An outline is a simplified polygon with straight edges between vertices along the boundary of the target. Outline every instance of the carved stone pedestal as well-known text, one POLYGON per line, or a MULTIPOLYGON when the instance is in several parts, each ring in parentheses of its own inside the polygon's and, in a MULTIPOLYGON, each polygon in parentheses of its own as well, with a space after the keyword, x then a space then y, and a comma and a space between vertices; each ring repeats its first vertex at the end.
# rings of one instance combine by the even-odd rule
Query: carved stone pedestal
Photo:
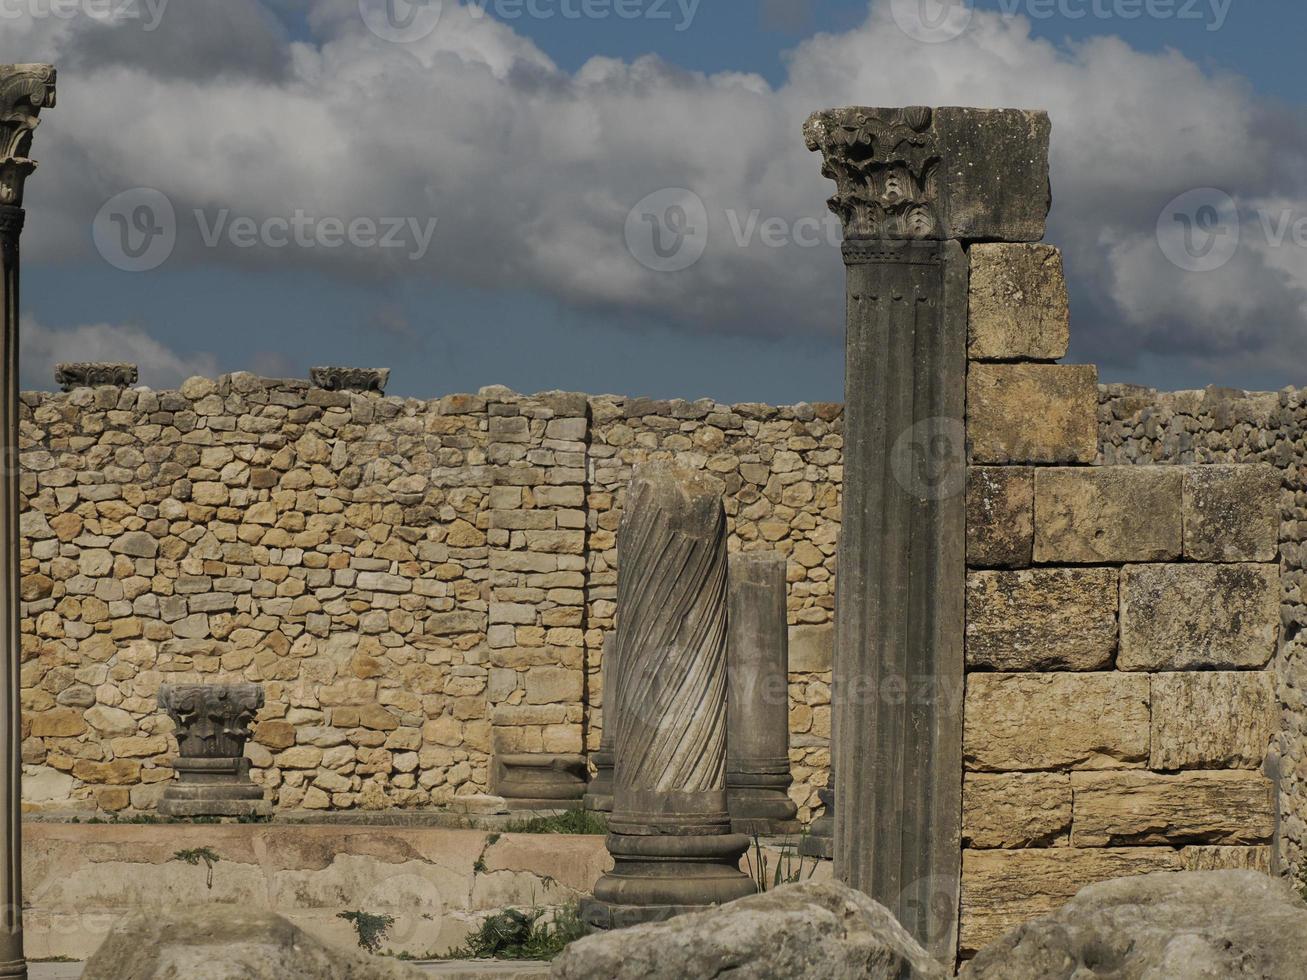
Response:
POLYGON ((243 753, 255 715, 264 703, 263 689, 255 684, 229 685, 161 685, 157 700, 176 725, 180 754, 174 763, 179 779, 167 787, 157 809, 162 815, 182 817, 210 816, 243 817, 272 815, 272 804, 264 800, 262 788, 250 782, 250 763, 243 753))
POLYGON ((614 733, 617 714, 615 676, 617 671, 615 634, 609 632, 604 639, 602 667, 602 702, 603 722, 600 745, 591 758, 595 765, 596 771, 588 786, 584 799, 584 808, 598 812, 611 812, 613 805, 614 733))
POLYGON ((615 735, 614 803, 607 846, 616 866, 595 885, 594 898, 582 902, 582 916, 593 928, 613 928, 659 920, 754 893, 754 883, 738 869, 749 838, 732 832, 726 802, 727 676, 726 525, 722 502, 724 485, 713 477, 661 463, 638 466, 627 493, 619 534, 617 687, 621 692, 615 735))
POLYGON ((788 636, 786 600, 786 557, 776 552, 751 552, 732 555, 729 560, 729 617, 728 668, 729 684, 727 773, 728 803, 733 831, 746 834, 771 835, 795 833, 798 829, 796 804, 787 796, 792 782, 789 755, 788 636))
POLYGON ((505 799, 510 809, 573 809, 585 794, 588 771, 585 758, 579 755, 533 754, 512 754, 495 757, 494 793, 505 799))

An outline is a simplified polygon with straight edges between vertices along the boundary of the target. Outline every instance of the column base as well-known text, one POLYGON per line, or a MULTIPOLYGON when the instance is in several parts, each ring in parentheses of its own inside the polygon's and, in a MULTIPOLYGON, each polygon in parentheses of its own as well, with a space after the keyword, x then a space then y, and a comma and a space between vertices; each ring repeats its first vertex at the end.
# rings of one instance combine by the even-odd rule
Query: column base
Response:
POLYGON ((613 796, 610 791, 608 794, 588 792, 583 798, 582 802, 584 809, 595 812, 606 813, 611 813, 613 809, 613 796))
POLYGON ((576 755, 534 754, 513 754, 495 757, 493 786, 496 794, 506 799, 511 808, 523 809, 528 801, 532 808, 567 809, 578 805, 586 791, 588 772, 585 757, 576 755), (549 801, 545 806, 538 806, 543 801, 549 801))
POLYGON ((610 833, 607 844, 616 866, 596 883, 593 897, 582 904, 583 919, 594 929, 620 928, 644 922, 661 921, 680 914, 727 903, 757 892, 753 880, 739 869, 740 860, 751 842, 741 834, 641 836, 610 833))
POLYGON ((596 767, 595 777, 589 781, 583 801, 583 807, 588 810, 599 812, 611 812, 613 808, 613 760, 611 752, 601 750, 592 757, 596 767))
MULTIPOLYGON (((163 798, 158 804, 157 810, 161 815, 180 818, 201 817, 231 817, 236 818, 271 817, 273 813, 273 804, 265 800, 184 799, 180 800, 163 798)), ((0 972, 0 979, 6 975, 0 972)))
POLYGON ((25 959, 0 963, 0 980, 28 980, 28 966, 25 959))

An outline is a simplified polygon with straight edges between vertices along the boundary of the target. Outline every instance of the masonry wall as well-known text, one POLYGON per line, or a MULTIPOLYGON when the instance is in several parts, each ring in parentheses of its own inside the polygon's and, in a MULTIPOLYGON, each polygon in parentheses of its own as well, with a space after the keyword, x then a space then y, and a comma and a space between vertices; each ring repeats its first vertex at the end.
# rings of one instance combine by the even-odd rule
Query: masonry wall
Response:
POLYGON ((776 548, 789 556, 795 798, 806 817, 828 767, 831 590, 840 478, 839 406, 733 406, 550 393, 527 397, 499 388, 425 401, 326 391, 303 383, 237 374, 214 380, 193 378, 175 392, 84 387, 68 394, 26 393, 22 411, 24 793, 29 809, 151 810, 172 774, 171 722, 155 706, 159 683, 257 681, 268 697, 247 754, 281 810, 434 806, 490 788, 494 752, 578 752, 596 747, 603 725, 599 678, 603 632, 612 628, 620 496, 634 462, 670 456, 720 472, 730 487, 731 548, 776 548))
POLYGON ((1307 871, 1307 650, 1302 632, 1307 619, 1307 494, 1302 462, 1307 450, 1307 391, 1289 388, 1279 392, 1250 392, 1217 388, 1169 393, 1129 385, 1110 385, 1099 389, 1100 461, 1111 464, 1190 464, 1258 462, 1275 470, 1260 493, 1266 502, 1275 500, 1279 529, 1278 555, 1281 573, 1281 646, 1274 663, 1281 732, 1268 760, 1268 771, 1278 777, 1280 793, 1279 851, 1284 872, 1299 878, 1307 871))
POLYGON ((963 884, 961 952, 968 956, 1024 920, 1052 911, 1092 881, 1152 871, 1238 867, 1272 868, 1276 815, 1275 784, 1263 771, 1280 729, 1275 664, 1281 638, 1280 473, 1268 465, 1116 466, 1116 453, 1099 456, 1099 391, 1093 367, 1052 363, 1066 354, 1068 317, 1059 255, 1046 245, 973 247, 967 435, 969 447, 963 884))

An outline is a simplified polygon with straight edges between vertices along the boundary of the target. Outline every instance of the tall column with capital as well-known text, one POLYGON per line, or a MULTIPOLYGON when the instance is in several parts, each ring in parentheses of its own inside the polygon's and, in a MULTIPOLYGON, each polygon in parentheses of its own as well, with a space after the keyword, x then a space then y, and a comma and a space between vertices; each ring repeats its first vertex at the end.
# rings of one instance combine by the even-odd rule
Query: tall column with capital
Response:
POLYGON ((37 165, 28 155, 40 110, 55 105, 55 68, 46 64, 0 65, 0 306, 3 310, 3 394, 0 398, 0 420, 6 447, 0 515, 0 537, 4 550, 0 574, 0 633, 4 662, 0 678, 0 702, 5 716, 0 728, 0 752, 6 772, 0 787, 0 820, 3 830, 3 858, 0 862, 0 890, 5 906, 0 928, 0 978, 27 978, 22 936, 20 695, 19 502, 19 241, 25 213, 22 207, 25 182, 37 165))
POLYGON ((1049 122, 1044 113, 1007 110, 854 107, 818 112, 804 126, 807 146, 824 154, 823 173, 838 185, 829 207, 843 220, 847 291, 845 462, 836 606, 834 787, 837 793, 834 855, 836 876, 886 905, 928 950, 950 963, 956 955, 961 846, 963 658, 965 563, 965 402, 968 288, 967 244, 974 241, 1038 241, 1050 206, 1047 161, 1049 122))

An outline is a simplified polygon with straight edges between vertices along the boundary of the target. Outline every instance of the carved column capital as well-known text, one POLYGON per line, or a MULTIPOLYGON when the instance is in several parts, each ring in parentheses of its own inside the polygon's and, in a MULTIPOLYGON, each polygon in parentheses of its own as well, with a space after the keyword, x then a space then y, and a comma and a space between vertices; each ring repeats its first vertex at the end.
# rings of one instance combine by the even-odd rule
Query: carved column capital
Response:
POLYGON ((250 727, 258 711, 264 705, 264 691, 259 684, 207 685, 198 684, 160 685, 157 701, 174 722, 181 757, 189 758, 236 758, 243 755, 245 743, 251 735, 250 727))
POLYGON ((827 203, 844 224, 846 240, 987 240, 1020 242, 1041 240, 1050 202, 1048 171, 1049 120, 1046 113, 1033 111, 916 107, 898 108, 849 107, 818 111, 804 124, 804 138, 809 149, 823 153, 823 174, 836 182, 836 193, 827 203))
POLYGON ((138 365, 131 363, 99 362, 56 363, 55 379, 64 392, 71 391, 76 388, 106 385, 121 387, 129 387, 137 383, 139 378, 138 365))
POLYGON ((336 366, 310 368, 310 379, 312 384, 323 389, 335 391, 356 391, 384 393, 391 370, 382 368, 356 368, 336 366))
POLYGON ((56 100, 56 69, 48 64, 0 65, 0 205, 22 206, 25 179, 37 166, 29 156, 33 133, 39 122, 40 109, 54 107, 56 100))

